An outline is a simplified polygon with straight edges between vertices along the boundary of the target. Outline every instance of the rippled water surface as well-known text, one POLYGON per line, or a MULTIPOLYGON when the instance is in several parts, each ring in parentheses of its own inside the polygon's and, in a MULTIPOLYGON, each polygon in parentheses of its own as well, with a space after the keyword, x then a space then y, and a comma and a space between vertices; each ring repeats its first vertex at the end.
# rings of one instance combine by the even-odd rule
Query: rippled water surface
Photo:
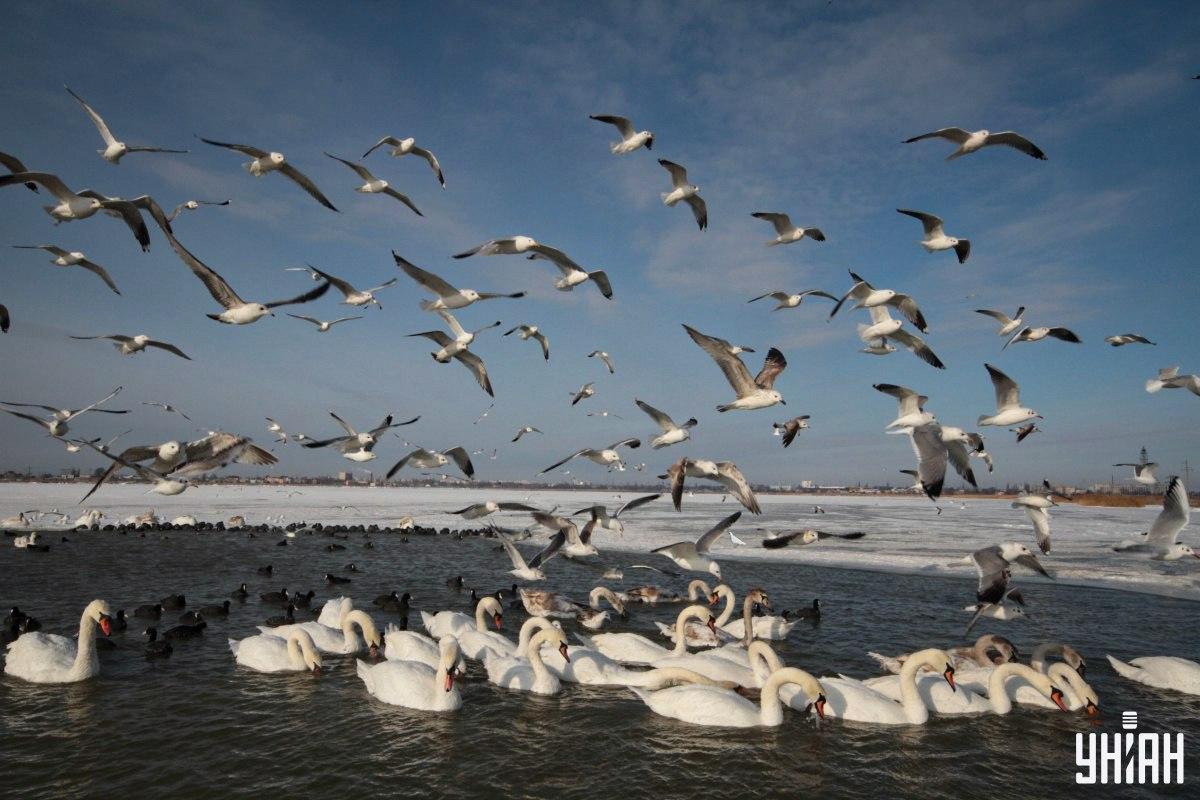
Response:
MULTIPOLYGON (((100 678, 71 686, 33 686, 9 677, 0 678, 0 795, 25 798, 411 795, 438 797, 1011 797, 1084 796, 1074 784, 1075 732, 1117 730, 1121 710, 1139 710, 1143 729, 1185 732, 1189 751, 1183 797, 1200 777, 1200 699, 1154 690, 1117 678, 1103 657, 1161 654, 1200 658, 1199 607, 1191 599, 1023 580, 1032 616, 1023 623, 984 622, 981 629, 1005 634, 1029 653, 1039 640, 1067 641, 1083 652, 1104 713, 1097 723, 1084 715, 1020 708, 1006 717, 934 718, 924 727, 880 728, 807 718, 790 711, 778 729, 730 730, 694 727, 655 716, 627 689, 566 685, 561 695, 549 699, 497 689, 472 665, 458 713, 437 717, 384 705, 368 697, 349 657, 328 656, 322 675, 260 675, 234 665, 226 640, 250 635, 273 610, 254 600, 235 605, 228 620, 213 620, 202 638, 177 644, 171 659, 152 661, 143 658, 140 619, 112 637, 117 649, 102 653, 100 678)), ((319 601, 345 592, 382 624, 398 618, 371 608, 370 598, 393 589, 413 592, 415 609, 467 608, 468 598, 444 585, 455 574, 484 591, 511 584, 492 540, 412 537, 352 535, 342 552, 326 552, 327 535, 300 535, 290 547, 276 547, 278 537, 172 532, 147 536, 73 533, 43 554, 22 552, 0 541, 0 608, 17 605, 38 617, 48 632, 72 633, 84 604, 97 596, 126 609, 181 591, 193 607, 220 601, 244 580, 252 591, 316 589, 319 601), (349 585, 326 588, 321 577, 353 561, 360 569, 349 585), (255 574, 267 562, 275 566, 271 579, 255 574)), ((726 580, 741 594, 751 586, 766 586, 777 608, 797 608, 820 596, 825 613, 820 624, 799 626, 777 649, 785 661, 817 674, 875 675, 866 651, 901 652, 929 645, 960 645, 974 583, 964 572, 928 567, 1005 537, 1032 540, 1022 516, 998 502, 948 509, 938 518, 911 501, 819 501, 831 511, 819 521, 827 530, 866 530, 866 539, 774 553, 723 543, 719 551, 726 580), (832 563, 886 566, 889 551, 908 574, 845 569, 832 563)), ((449 525, 445 512, 486 494, 457 491, 313 491, 289 498, 270 489, 201 487, 158 506, 165 515, 188 512, 213 520, 244 511, 252 524, 267 515, 384 522, 405 514, 449 525), (361 510, 329 511, 348 502, 361 510)), ((627 567, 616 589, 651 581, 679 590, 685 581, 627 568, 653 557, 624 551, 695 535, 733 508, 712 497, 696 497, 677 515, 665 505, 628 520, 626 538, 597 535, 606 561, 627 567)), ((1105 578, 1105 543, 1144 529, 1156 509, 1070 509, 1054 514, 1062 564, 1048 556, 1047 566, 1076 571, 1080 581, 1105 578)), ((1114 582, 1132 584, 1186 595, 1195 585, 1193 565, 1119 565, 1114 582)), ((0 512, 73 504, 79 488, 2 486, 0 512)), ((738 529, 753 544, 757 525, 775 529, 811 524, 811 503, 764 497, 765 516, 738 529)), ((557 559, 550 564, 548 587, 581 599, 595 583, 597 572, 557 559)), ((147 508, 140 487, 111 487, 95 506, 115 517, 147 508)), ((628 622, 611 627, 653 634, 653 620, 670 621, 679 608, 636 609, 628 622)), ((610 495, 545 494, 532 499, 571 510, 610 495)), ((1163 789, 1093 788, 1085 796, 1163 796, 1163 789)), ((504 628, 514 637, 525 613, 508 611, 504 628)))

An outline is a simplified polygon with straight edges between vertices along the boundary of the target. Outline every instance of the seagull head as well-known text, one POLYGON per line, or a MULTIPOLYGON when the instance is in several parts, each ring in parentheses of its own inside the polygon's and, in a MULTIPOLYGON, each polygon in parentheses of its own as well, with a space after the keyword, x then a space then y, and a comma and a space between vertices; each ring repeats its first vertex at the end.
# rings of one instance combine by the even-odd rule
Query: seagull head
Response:
POLYGON ((278 152, 270 152, 267 159, 273 164, 277 166, 281 166, 285 162, 285 158, 283 154, 278 152))
POLYGON ((477 302, 480 298, 479 293, 475 290, 471 289, 462 289, 461 292, 462 296, 471 302, 477 302))
POLYGON ((712 562, 709 566, 708 571, 715 576, 718 580, 722 579, 720 566, 717 562, 712 562))

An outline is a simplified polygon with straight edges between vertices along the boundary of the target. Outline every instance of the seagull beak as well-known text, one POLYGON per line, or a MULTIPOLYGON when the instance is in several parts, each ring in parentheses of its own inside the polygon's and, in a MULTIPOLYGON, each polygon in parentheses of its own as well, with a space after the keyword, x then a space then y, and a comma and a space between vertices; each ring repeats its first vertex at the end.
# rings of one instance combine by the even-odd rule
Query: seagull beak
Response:
POLYGON ((780 402, 781 404, 786 405, 787 405, 786 400, 781 399, 780 402))
POLYGON ((943 673, 943 676, 951 687, 952 691, 956 691, 956 685, 954 677, 955 671, 952 666, 948 665, 946 669, 943 673))

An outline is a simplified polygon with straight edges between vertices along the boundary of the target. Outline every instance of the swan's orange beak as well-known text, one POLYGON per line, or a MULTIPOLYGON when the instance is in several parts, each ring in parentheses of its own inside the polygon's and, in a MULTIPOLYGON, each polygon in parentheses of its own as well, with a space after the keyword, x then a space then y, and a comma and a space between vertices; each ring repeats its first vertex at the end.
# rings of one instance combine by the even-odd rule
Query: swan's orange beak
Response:
POLYGON ((953 691, 956 691, 956 685, 954 677, 955 671, 949 664, 943 674, 945 679, 951 687, 953 691))
POLYGON ((452 671, 447 671, 445 680, 444 685, 444 691, 449 692, 453 687, 453 683, 454 679, 452 671))
POLYGON ((497 629, 501 629, 502 625, 502 614, 496 613, 493 618, 494 624, 497 629))
POLYGON ((568 646, 566 642, 561 642, 558 651, 559 653, 566 662, 570 662, 568 646))
POLYGON ((1063 694, 1058 688, 1053 688, 1051 692, 1051 699, 1059 709, 1065 712, 1070 711, 1065 702, 1063 694))
POLYGON ((1094 702, 1089 701, 1086 706, 1086 711, 1089 716, 1095 716, 1099 714, 1098 708, 1094 702))
POLYGON ((719 595, 714 592, 709 594, 708 601, 709 606, 713 606, 717 604, 719 600, 719 595))
POLYGON ((825 715, 824 711, 826 703, 826 698, 821 694, 814 703, 814 707, 820 719, 824 719, 825 715))
POLYGON ((111 635, 111 622, 110 617, 102 614, 99 621, 99 626, 105 636, 111 635))

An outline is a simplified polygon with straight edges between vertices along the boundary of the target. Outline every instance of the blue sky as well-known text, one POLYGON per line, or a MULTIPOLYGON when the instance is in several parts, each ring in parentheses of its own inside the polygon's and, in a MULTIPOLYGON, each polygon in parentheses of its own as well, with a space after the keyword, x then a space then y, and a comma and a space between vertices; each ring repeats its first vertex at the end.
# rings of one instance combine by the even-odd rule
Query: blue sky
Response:
MULTIPOLYGON (((125 196, 149 192, 168 208, 190 198, 234 200, 178 219, 177 237, 249 299, 287 298, 312 285, 282 267, 310 262, 365 287, 397 275, 390 249, 458 284, 482 290, 528 290, 526 300, 481 303, 459 314, 465 326, 504 320, 472 346, 489 364, 498 399, 487 419, 471 424, 490 402, 460 366, 433 363, 427 340, 404 338, 438 321, 416 307, 425 294, 406 278, 380 295, 384 307, 324 335, 283 315, 245 327, 218 326, 203 315, 220 309, 159 236, 144 255, 120 223, 100 218, 53 227, 38 198, 20 188, 0 190, 0 242, 78 248, 109 269, 124 294, 118 298, 87 272, 51 267, 43 253, 5 249, 0 298, 14 313, 14 329, 0 340, 4 399, 81 406, 122 384, 125 419, 93 414, 74 430, 99 437, 134 427, 125 444, 193 437, 201 426, 267 438, 264 416, 314 436, 334 434, 329 408, 365 427, 389 412, 423 418, 401 435, 428 447, 500 448, 497 460, 477 459, 480 478, 525 478, 572 450, 654 432, 635 395, 680 419, 700 418, 690 444, 631 456, 657 470, 682 454, 735 460, 756 483, 892 481, 913 459, 904 440, 881 433, 896 409, 871 383, 902 383, 925 393, 942 422, 967 426, 994 406, 985 360, 1021 382, 1024 401, 1045 415, 1044 431, 1016 447, 1007 431, 989 433, 998 482, 1052 479, 1080 483, 1108 479, 1112 462, 1132 460, 1144 443, 1167 474, 1198 458, 1197 397, 1179 391, 1148 396, 1141 386, 1162 365, 1197 371, 1196 134, 1200 105, 1200 12, 1193 5, 1041 2, 996 9, 939 4, 476 4, 319 6, 315 4, 13 6, 0 39, 0 148, 79 187, 125 196), (857 312, 827 322, 827 300, 780 313, 747 299, 771 290, 848 289, 847 269, 918 298, 931 325, 927 340, 949 368, 938 372, 903 351, 883 359, 858 353, 857 312), (680 322, 760 350, 778 345, 790 363, 778 382, 787 408, 719 415, 713 407, 733 397, 715 365, 683 333, 680 322), (610 274, 617 297, 606 302, 591 285, 560 294, 552 267, 510 256, 453 261, 449 255, 492 237, 526 233, 610 274), (356 177, 321 151, 355 159, 382 135, 414 136, 441 158, 449 188, 442 192, 423 161, 372 154, 367 166, 411 196, 426 216, 420 219, 389 198, 355 195, 356 177), (900 140, 947 125, 1024 132, 1049 154, 1046 163, 997 148, 946 164, 949 144, 900 140), (242 156, 198 143, 193 134, 283 151, 344 213, 327 212, 280 175, 255 180, 241 169, 242 156), (1028 324, 1068 325, 1084 338, 1080 346, 1051 341, 1001 349, 991 321, 970 310, 1024 306, 1028 324), (192 149, 188 156, 132 154, 116 167, 98 158, 98 135, 62 84, 86 97, 124 141, 192 149), (900 206, 935 212, 975 245, 968 264, 919 248, 919 224, 894 212, 900 206), (658 198, 670 185, 657 156, 683 163, 709 205, 710 230, 699 233, 686 208, 665 209, 658 198), (69 340, 74 335, 141 332, 181 345, 192 363, 158 352, 123 359, 105 343, 69 340), (609 154, 615 130, 587 119, 590 113, 622 113, 656 134, 654 153, 609 154), (772 230, 749 214, 777 210, 825 231, 830 241, 765 248, 772 230), (811 413, 813 426, 786 452, 771 435, 771 421, 811 413), (498 335, 515 323, 538 323, 552 341, 549 365, 533 345, 498 335), (1130 330, 1148 335, 1158 347, 1109 349, 1101 338, 1130 330), (139 405, 143 399, 178 404, 196 424, 139 405), (598 395, 571 409, 568 392, 595 380, 598 395), (613 354, 616 376, 585 355, 597 347, 613 354), (525 423, 548 434, 508 444, 525 423), (623 420, 586 417, 587 410, 616 412, 623 420)), ((71 455, 26 422, 0 418, 0 468, 94 467, 97 456, 71 455)), ((335 453, 279 447, 281 473, 324 474, 354 466, 335 453)), ((347 310, 332 295, 294 311, 329 319, 347 310)), ((387 468, 408 449, 394 437, 379 445, 376 468, 387 468)), ((603 468, 580 463, 573 473, 602 481, 603 468)))

